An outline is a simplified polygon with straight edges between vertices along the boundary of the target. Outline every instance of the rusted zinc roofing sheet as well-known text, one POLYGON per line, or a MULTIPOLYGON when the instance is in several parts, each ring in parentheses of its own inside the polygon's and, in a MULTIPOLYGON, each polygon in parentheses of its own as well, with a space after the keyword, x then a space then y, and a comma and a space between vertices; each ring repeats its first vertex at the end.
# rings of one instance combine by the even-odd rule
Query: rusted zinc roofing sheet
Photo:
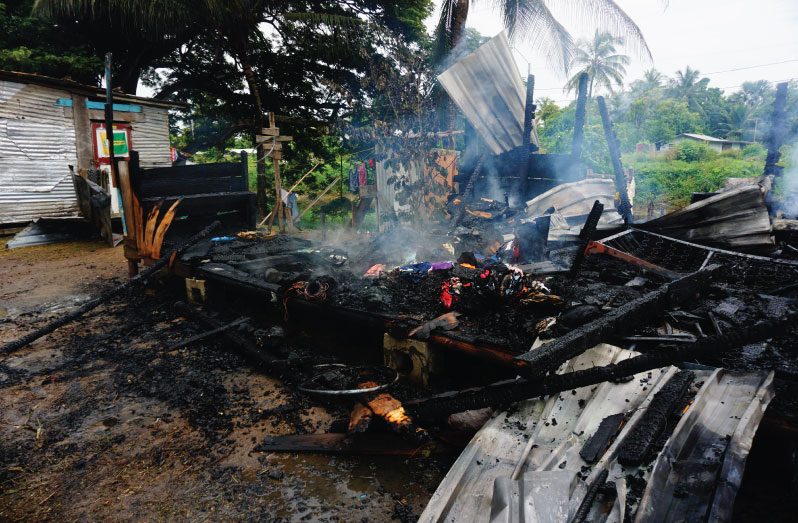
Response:
MULTIPOLYGON (((91 97, 105 99, 105 89, 95 86, 86 85, 69 79, 56 78, 37 74, 12 71, 0 70, 0 80, 22 84, 33 84, 91 97)), ((115 102, 129 102, 154 107, 160 107, 168 109, 188 107, 186 103, 155 99, 115 92, 114 97, 115 102)))
MULTIPOLYGON (((424 522, 475 521, 509 522, 522 521, 556 522, 573 520, 592 484, 615 484, 613 507, 598 518, 598 503, 591 507, 587 519, 620 522, 636 516, 638 521, 663 521, 660 512, 688 515, 685 521, 694 521, 694 507, 708 508, 721 521, 728 520, 753 435, 772 394, 772 373, 734 373, 723 370, 694 371, 693 386, 701 388, 669 439, 651 477, 651 467, 618 464, 628 442, 635 443, 635 428, 658 416, 645 416, 656 395, 682 374, 673 366, 635 375, 630 381, 580 388, 543 399, 527 400, 491 419, 475 436, 459 457, 432 497, 419 520, 424 522), (712 445, 720 450, 714 460, 704 459, 705 475, 712 482, 700 485, 686 497, 664 496, 655 492, 664 477, 673 473, 668 461, 683 450, 688 457, 712 445), (618 419, 614 430, 587 462, 585 450, 607 419, 618 419), (626 479, 637 475, 647 487, 642 496, 643 502, 639 511, 626 479)), ((617 362, 636 353, 602 343, 564 364, 558 372, 568 372, 617 362)))
POLYGON ((525 89, 512 55, 506 34, 501 32, 476 50, 441 73, 438 78, 441 84, 469 121, 477 130, 490 149, 496 155, 522 145, 525 103, 525 89))
POLYGON ((758 185, 749 185, 726 191, 687 206, 676 211, 639 225, 639 228, 660 233, 667 236, 691 242, 726 248, 753 250, 761 250, 773 247, 772 227, 762 188, 758 185))

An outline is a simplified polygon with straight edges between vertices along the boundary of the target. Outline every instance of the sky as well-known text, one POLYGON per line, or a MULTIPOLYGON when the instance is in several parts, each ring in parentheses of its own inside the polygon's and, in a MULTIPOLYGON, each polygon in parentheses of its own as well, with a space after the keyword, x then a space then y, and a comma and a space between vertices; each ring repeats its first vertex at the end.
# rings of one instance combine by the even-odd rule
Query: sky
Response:
MULTIPOLYGON (((711 79, 710 86, 721 87, 727 92, 734 92, 745 81, 764 79, 776 82, 798 77, 798 0, 616 0, 617 4, 639 25, 653 56, 653 63, 629 52, 633 62, 627 69, 626 83, 642 77, 644 71, 652 67, 669 76, 689 65, 711 79)), ((546 64, 545 57, 535 53, 531 44, 518 40, 513 42, 518 69, 525 75, 527 70, 527 60, 532 62, 532 71, 535 76, 535 98, 547 96, 562 104, 571 99, 562 89, 566 79, 546 64)), ((472 0, 467 24, 486 36, 494 36, 503 29, 500 17, 488 0, 472 0)), ((547 2, 558 19, 577 38, 592 35, 594 28, 576 24, 556 6, 576 2, 551 0, 547 2)), ((430 30, 434 27, 438 9, 426 23, 430 30)))

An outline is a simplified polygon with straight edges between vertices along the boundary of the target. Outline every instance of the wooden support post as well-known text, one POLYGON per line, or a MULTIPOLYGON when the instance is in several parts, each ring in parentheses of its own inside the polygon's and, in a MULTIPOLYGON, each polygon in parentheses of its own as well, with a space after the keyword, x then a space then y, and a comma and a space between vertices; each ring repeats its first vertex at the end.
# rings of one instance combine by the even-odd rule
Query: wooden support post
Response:
POLYGON ((598 96, 597 100, 602 122, 614 172, 616 189, 620 202, 618 206, 618 210, 627 225, 632 223, 632 207, 628 197, 627 184, 623 169, 621 162, 619 142, 612 127, 605 100, 602 96, 598 96))
POLYGON ((275 124, 275 115, 271 111, 268 115, 269 123, 269 127, 262 129, 260 134, 256 138, 257 142, 268 147, 269 151, 267 155, 271 157, 273 162, 276 200, 272 211, 264 220, 268 219, 270 232, 276 216, 279 224, 279 230, 284 233, 286 229, 286 214, 282 200, 282 192, 279 162, 282 158, 282 142, 292 141, 292 137, 288 136, 281 136, 279 130, 275 124))
MULTIPOLYGON (((322 162, 318 162, 307 172, 296 182, 294 184, 288 191, 290 193, 294 191, 302 182, 309 175, 316 170, 316 169, 322 162)), ((259 227, 263 225, 266 221, 270 219, 273 213, 274 212, 270 212, 258 225, 259 227)))

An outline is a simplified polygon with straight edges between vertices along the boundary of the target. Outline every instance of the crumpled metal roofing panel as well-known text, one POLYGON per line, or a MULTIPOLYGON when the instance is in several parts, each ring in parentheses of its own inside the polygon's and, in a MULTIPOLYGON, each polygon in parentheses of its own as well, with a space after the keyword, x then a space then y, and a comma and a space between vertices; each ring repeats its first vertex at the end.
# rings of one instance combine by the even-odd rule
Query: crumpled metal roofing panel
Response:
POLYGON ((438 76, 438 80, 469 121, 477 130, 492 152, 498 154, 509 151, 523 144, 523 130, 526 93, 510 49, 506 33, 502 32, 450 67, 438 76))
MULTIPOLYGON (((606 473, 606 481, 615 483, 616 497, 610 511, 602 516, 605 521, 624 522, 637 505, 629 493, 626 477, 637 474, 647 486, 637 521, 661 521, 659 509, 648 512, 661 481, 655 477, 649 483, 650 467, 620 466, 617 457, 624 443, 644 417, 654 397, 679 371, 673 366, 636 374, 630 382, 609 382, 564 392, 547 398, 522 401, 515 408, 498 414, 480 430, 461 454, 435 492, 420 518, 423 522, 476 521, 506 522, 525 521, 566 521, 575 515, 592 484, 606 473), (585 462, 580 451, 606 418, 621 413, 626 417, 617 435, 594 463, 585 462), (576 475, 577 481, 569 482, 570 474, 576 475)), ((716 445, 723 443, 730 457, 717 461, 712 484, 693 495, 705 497, 714 509, 725 503, 731 507, 754 432, 772 394, 772 374, 695 370, 695 383, 705 382, 670 440, 671 446, 663 458, 664 475, 668 475, 667 460, 680 455, 683 441, 695 442, 706 435, 716 445), (712 413, 719 405, 723 408, 720 414, 712 413)), ((602 343, 564 364, 559 373, 615 363, 637 354, 602 343)), ((665 500, 675 512, 688 510, 692 500, 670 496, 665 500)), ((727 520, 731 513, 718 511, 719 520, 727 520)))

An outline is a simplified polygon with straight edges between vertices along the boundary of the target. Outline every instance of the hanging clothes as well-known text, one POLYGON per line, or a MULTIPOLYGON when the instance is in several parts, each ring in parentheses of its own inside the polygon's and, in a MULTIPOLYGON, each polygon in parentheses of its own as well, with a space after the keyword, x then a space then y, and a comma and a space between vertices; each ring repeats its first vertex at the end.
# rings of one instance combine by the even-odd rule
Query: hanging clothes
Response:
POLYGON ((358 175, 358 180, 359 186, 365 186, 367 183, 367 177, 366 162, 359 164, 357 171, 358 175))
POLYGON ((298 205, 298 197, 295 192, 291 192, 288 196, 287 201, 287 206, 291 211, 293 223, 298 223, 300 219, 300 213, 298 205))
POLYGON ((357 169, 353 167, 349 171, 349 188, 350 192, 355 194, 359 192, 359 183, 357 169))

